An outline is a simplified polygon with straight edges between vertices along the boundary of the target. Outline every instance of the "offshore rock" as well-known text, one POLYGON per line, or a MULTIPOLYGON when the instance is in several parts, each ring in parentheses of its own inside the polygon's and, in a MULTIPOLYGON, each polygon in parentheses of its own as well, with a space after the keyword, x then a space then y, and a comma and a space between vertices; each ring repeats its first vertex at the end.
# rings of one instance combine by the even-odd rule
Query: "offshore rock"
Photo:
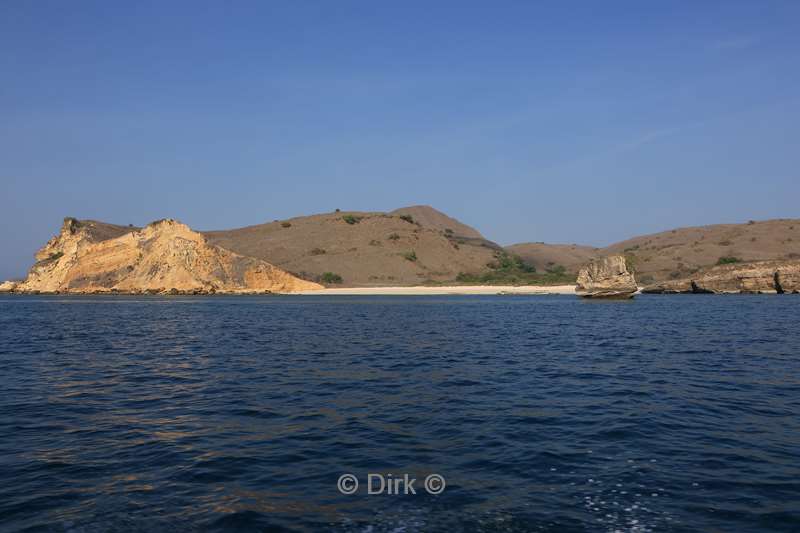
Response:
POLYGON ((631 298, 638 289, 633 274, 627 270, 626 262, 623 256, 616 255, 593 260, 580 270, 577 278, 576 293, 580 296, 588 298, 631 298))

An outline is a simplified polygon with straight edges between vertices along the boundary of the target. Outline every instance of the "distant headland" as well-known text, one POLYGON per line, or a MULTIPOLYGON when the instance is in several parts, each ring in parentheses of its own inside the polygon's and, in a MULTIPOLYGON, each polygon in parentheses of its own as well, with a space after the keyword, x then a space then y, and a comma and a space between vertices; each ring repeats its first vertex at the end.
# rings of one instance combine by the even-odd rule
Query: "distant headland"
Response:
POLYGON ((337 294, 566 293, 573 292, 581 269, 603 258, 619 257, 605 266, 619 270, 620 264, 635 277, 635 283, 646 292, 798 292, 800 285, 800 219, 783 219, 683 228, 633 238, 602 248, 573 244, 522 243, 504 247, 485 238, 479 231, 429 206, 412 206, 389 212, 340 211, 281 220, 232 230, 200 232, 172 219, 158 220, 142 228, 66 217, 60 232, 40 249, 26 279, 2 283, 0 292, 38 293, 215 294, 288 293, 328 293, 337 294))

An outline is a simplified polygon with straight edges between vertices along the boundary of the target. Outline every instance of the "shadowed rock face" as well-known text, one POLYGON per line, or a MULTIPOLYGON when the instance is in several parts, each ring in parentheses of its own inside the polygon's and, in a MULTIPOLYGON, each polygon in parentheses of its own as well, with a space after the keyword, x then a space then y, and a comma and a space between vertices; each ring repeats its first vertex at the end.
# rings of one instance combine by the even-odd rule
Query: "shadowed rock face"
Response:
POLYGON ((59 234, 48 242, 36 255, 37 261, 30 270, 26 281, 14 284, 4 284, 0 290, 17 292, 72 293, 122 292, 127 293, 214 293, 287 292, 318 289, 320 285, 300 279, 262 260, 240 255, 208 243, 205 237, 179 222, 168 219, 155 222, 142 229, 129 228, 115 236, 107 231, 98 232, 93 222, 82 222, 67 217, 59 234))
POLYGON ((638 289, 633 274, 628 271, 624 257, 616 255, 593 260, 579 271, 576 288, 576 294, 588 298, 631 298, 638 289))
POLYGON ((800 261, 768 261, 716 266, 687 278, 660 283, 645 287, 642 292, 651 293, 711 293, 715 294, 732 293, 800 293, 800 261))

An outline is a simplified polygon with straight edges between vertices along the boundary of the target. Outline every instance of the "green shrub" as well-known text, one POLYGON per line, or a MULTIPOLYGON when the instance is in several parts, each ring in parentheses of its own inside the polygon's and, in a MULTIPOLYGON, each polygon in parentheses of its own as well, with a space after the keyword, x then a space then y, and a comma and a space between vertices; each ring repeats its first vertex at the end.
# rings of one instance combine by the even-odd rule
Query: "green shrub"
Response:
POLYGON ((414 224, 414 221, 412 216, 410 215, 403 215, 399 216, 400 219, 412 224, 414 224))
POLYGON ((343 281, 342 277, 338 274, 331 272, 325 272, 320 276, 319 281, 325 284, 341 284, 343 281))
POLYGON ((369 242, 370 247, 371 246, 382 246, 382 243, 379 241, 374 239, 369 242))
POLYGON ((314 248, 310 251, 310 255, 314 255, 313 256, 326 254, 326 250, 319 248, 314 248))
POLYGON ((350 215, 344 215, 342 218, 347 224, 352 225, 359 223, 362 219, 363 217, 356 216, 350 215))
POLYGON ((54 261, 60 258, 64 255, 62 251, 58 251, 60 252, 55 252, 49 255, 48 260, 53 261, 54 261))
POLYGON ((732 244, 731 241, 727 240, 723 240, 723 241, 718 242, 718 245, 723 246, 729 246, 732 244))
POLYGON ((392 233, 387 237, 389 240, 396 241, 400 239, 400 235, 396 233, 392 233))
POLYGON ((488 271, 477 273, 468 273, 462 272, 458 274, 455 281, 462 283, 472 283, 488 285, 545 285, 574 283, 575 275, 567 272, 563 266, 551 263, 545 273, 537 273, 535 267, 526 263, 518 256, 504 252, 497 252, 493 261, 487 264, 488 271))
POLYGON ((414 250, 412 250, 412 251, 404 253, 403 256, 406 260, 413 262, 417 262, 417 258, 416 254, 414 250))
POLYGON ((491 269, 506 272, 536 273, 536 268, 532 265, 525 263, 518 255, 510 254, 506 252, 496 252, 494 261, 487 263, 487 267, 491 269))
POLYGON ((739 258, 731 256, 727 256, 729 257, 720 257, 717 262, 716 264, 718 265, 722 265, 740 263, 742 260, 739 258))
POLYGON ((293 225, 289 222, 284 221, 284 222, 281 223, 281 226, 284 228, 288 228, 292 226, 293 225))

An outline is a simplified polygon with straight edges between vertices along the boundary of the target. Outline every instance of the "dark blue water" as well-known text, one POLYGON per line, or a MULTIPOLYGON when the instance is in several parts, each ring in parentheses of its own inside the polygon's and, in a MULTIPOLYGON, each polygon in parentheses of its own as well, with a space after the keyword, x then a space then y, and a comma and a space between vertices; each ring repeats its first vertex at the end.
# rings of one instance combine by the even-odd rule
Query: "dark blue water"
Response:
POLYGON ((570 297, 1 297, 0 308, 0 528, 4 531, 334 530, 349 531, 800 531, 800 296, 641 296, 632 302, 589 302, 570 297), (366 494, 369 473, 416 476, 416 494, 366 494), (336 481, 347 472, 362 482, 356 495, 341 495, 336 481), (446 478, 445 492, 432 496, 420 485, 433 472, 446 478))

